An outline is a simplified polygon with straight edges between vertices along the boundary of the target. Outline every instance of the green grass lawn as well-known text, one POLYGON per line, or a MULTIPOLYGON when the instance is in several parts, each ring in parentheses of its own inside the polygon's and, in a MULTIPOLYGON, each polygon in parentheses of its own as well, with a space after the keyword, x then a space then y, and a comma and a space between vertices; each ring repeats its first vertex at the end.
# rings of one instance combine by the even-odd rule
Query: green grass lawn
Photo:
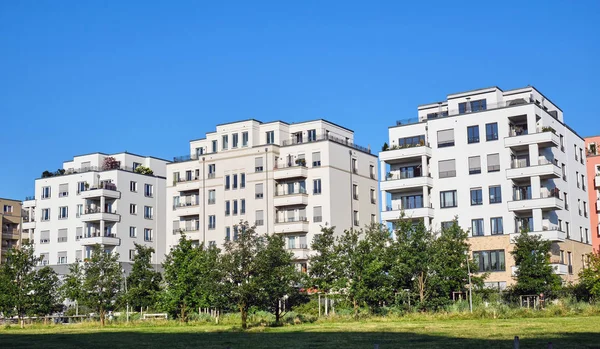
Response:
POLYGON ((416 348, 511 348, 514 335, 521 337, 521 348, 546 348, 549 341, 553 342, 554 348, 600 348, 600 316, 587 317, 537 318, 498 320, 402 320, 394 321, 376 320, 361 322, 331 322, 323 321, 315 323, 271 328, 256 327, 244 332, 232 326, 202 324, 188 325, 166 324, 153 326, 149 324, 107 326, 102 329, 89 324, 65 325, 19 329, 15 326, 0 329, 0 348, 193 348, 311 348, 372 348, 378 343, 380 349, 405 347, 416 348))

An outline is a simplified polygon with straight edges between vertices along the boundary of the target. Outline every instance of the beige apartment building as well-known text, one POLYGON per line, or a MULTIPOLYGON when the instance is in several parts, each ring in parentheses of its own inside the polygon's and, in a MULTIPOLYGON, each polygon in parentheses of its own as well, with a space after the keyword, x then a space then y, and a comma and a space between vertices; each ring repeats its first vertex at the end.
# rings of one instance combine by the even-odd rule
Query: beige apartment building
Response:
POLYGON ((0 222, 2 242, 0 249, 0 263, 4 262, 9 249, 17 247, 23 242, 23 239, 21 231, 21 226, 22 206, 20 201, 9 199, 0 198, 0 222))
POLYGON ((373 222, 379 222, 377 158, 369 148, 355 145, 353 131, 325 120, 318 120, 295 123, 277 121, 265 123, 253 119, 219 125, 204 138, 190 141, 190 155, 175 158, 173 163, 167 165, 167 251, 177 244, 182 232, 196 242, 221 246, 224 242, 237 237, 236 225, 243 221, 255 226, 259 234, 281 234, 285 237, 287 249, 293 252, 299 269, 305 270, 313 236, 321 232, 321 226, 335 226, 337 234, 351 228, 361 228, 373 222))

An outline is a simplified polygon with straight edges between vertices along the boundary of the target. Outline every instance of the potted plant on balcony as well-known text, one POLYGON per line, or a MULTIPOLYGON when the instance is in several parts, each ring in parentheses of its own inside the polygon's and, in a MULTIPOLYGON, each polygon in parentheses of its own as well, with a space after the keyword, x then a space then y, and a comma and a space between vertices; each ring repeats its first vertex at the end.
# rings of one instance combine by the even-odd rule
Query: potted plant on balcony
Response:
POLYGON ((84 185, 86 191, 89 190, 90 185, 89 184, 88 182, 85 182, 84 185))
POLYGON ((138 166, 137 166, 134 172, 139 174, 148 175, 153 175, 153 170, 152 170, 148 167, 140 165, 138 166))
POLYGON ((303 158, 299 158, 301 159, 296 159, 295 162, 297 165, 302 166, 306 166, 306 160, 303 158))
POLYGON ((389 150, 389 146, 387 142, 384 142, 383 146, 382 147, 382 151, 386 151, 389 150))

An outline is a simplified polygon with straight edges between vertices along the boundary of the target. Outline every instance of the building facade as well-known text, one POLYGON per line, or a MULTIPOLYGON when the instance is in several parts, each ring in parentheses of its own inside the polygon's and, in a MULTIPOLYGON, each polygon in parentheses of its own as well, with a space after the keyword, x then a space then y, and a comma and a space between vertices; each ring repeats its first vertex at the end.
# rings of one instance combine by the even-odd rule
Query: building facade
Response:
POLYGON ((585 139, 585 144, 587 152, 587 181, 589 197, 589 201, 591 209, 590 216, 590 221, 592 233, 592 239, 593 247, 596 252, 600 251, 600 148, 600 134, 599 136, 587 137, 585 139))
POLYGON ((259 234, 283 234, 287 248, 293 252, 299 269, 305 269, 312 239, 325 226, 335 226, 337 234, 348 228, 361 228, 370 223, 379 221, 377 190, 377 158, 367 149, 354 144, 353 131, 324 120, 319 120, 290 124, 280 121, 265 123, 253 120, 217 125, 215 132, 207 133, 206 138, 190 141, 190 155, 179 158, 167 166, 167 212, 168 250, 177 244, 181 233, 198 243, 221 245, 237 236, 236 226, 243 220, 255 226, 259 234))
POLYGON ((399 122, 389 129, 389 150, 380 152, 382 208, 381 219, 389 224, 398 220, 402 213, 412 220, 424 220, 426 226, 437 231, 457 217, 460 226, 469 229, 471 249, 481 272, 488 272, 487 285, 502 288, 513 283, 514 261, 511 254, 514 238, 523 228, 553 242, 551 260, 556 272, 566 281, 576 281, 578 272, 582 268, 591 249, 591 242, 589 217, 588 178, 586 174, 584 140, 564 123, 562 111, 535 88, 529 87, 506 91, 494 87, 448 95, 446 101, 418 106, 418 118, 399 122))
POLYGON ((0 263, 3 263, 6 259, 6 255, 10 249, 18 247, 23 241, 23 237, 21 231, 21 214, 22 216, 21 202, 16 200, 0 198, 0 217, 1 237, 2 241, 0 247, 0 263))
POLYGON ((130 263, 133 257, 134 243, 153 247, 155 251, 152 260, 153 265, 161 263, 165 254, 166 237, 164 232, 165 190, 165 172, 168 161, 151 157, 145 157, 127 153, 112 154, 95 153, 77 156, 63 164, 63 170, 53 174, 47 173, 35 181, 35 197, 26 199, 24 207, 28 221, 24 228, 34 241, 35 254, 43 258, 41 264, 53 266, 59 273, 67 272, 68 264, 88 258, 93 245, 100 244, 106 252, 119 253, 119 262, 130 263), (139 166, 147 167, 154 171, 152 175, 138 173, 139 166))

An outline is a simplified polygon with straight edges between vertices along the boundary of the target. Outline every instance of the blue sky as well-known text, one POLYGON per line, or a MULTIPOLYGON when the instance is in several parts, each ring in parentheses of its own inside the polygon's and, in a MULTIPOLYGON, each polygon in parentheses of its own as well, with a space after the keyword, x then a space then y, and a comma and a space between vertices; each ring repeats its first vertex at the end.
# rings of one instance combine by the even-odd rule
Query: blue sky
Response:
POLYGON ((202 137, 219 123, 251 118, 267 121, 279 119, 291 122, 322 117, 356 130, 356 143, 378 149, 387 138, 387 128, 397 120, 416 116, 416 105, 441 100, 449 93, 496 85, 505 90, 533 84, 563 109, 566 121, 582 136, 600 134, 600 84, 600 30, 598 1, 507 1, 503 2, 393 1, 238 1, 1 1, 0 12, 0 144, 3 151, 0 175, 0 196, 20 199, 33 194, 34 181, 45 169, 55 170, 74 155, 98 151, 109 153, 124 151, 166 158, 186 154, 189 140, 202 137))

